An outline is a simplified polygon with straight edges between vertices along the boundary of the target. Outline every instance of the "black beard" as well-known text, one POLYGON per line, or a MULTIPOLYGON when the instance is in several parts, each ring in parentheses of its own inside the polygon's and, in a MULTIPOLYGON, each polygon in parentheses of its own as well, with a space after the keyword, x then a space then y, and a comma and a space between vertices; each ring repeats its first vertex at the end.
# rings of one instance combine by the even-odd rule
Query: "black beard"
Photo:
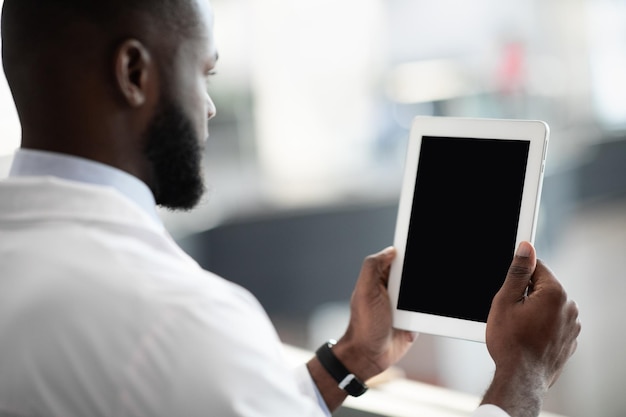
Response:
POLYGON ((190 210, 198 204, 205 190, 202 172, 202 150, 199 139, 195 133, 192 123, 179 106, 169 100, 163 100, 158 109, 146 133, 147 144, 145 154, 152 165, 153 173, 151 188, 155 198, 157 205, 173 210, 190 210))

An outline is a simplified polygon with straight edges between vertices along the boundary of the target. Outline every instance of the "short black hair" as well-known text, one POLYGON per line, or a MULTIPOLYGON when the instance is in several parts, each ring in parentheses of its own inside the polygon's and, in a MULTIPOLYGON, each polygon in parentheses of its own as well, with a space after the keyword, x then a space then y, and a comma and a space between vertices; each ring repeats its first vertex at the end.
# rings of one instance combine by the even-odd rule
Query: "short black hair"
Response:
POLYGON ((198 22, 194 18, 195 1, 190 0, 46 0, 5 0, 2 9, 2 37, 20 34, 25 38, 32 36, 36 39, 52 36, 59 31, 63 31, 66 24, 79 20, 89 21, 104 30, 111 30, 114 26, 126 22, 130 24, 132 19, 150 18, 155 20, 161 25, 162 29, 170 29, 179 32, 186 32, 198 22))
POLYGON ((199 0, 4 0, 1 19, 2 59, 5 74, 15 98, 28 96, 25 90, 35 90, 33 71, 61 71, 65 69, 62 62, 53 70, 52 65, 55 61, 72 59, 77 68, 83 67, 86 60, 101 59, 103 53, 112 53, 120 42, 129 38, 134 38, 148 45, 160 48, 167 54, 173 52, 183 38, 193 37, 200 22, 197 11, 199 0))
MULTIPOLYGON (((29 0, 4 0, 1 23, 3 46, 9 49, 36 46, 60 35, 73 23, 82 22, 94 25, 106 33, 125 30, 132 32, 132 28, 143 29, 140 21, 148 19, 155 21, 165 37, 173 33, 188 34, 197 24, 194 0, 29 0)), ((136 32, 127 34, 137 36, 136 32)))

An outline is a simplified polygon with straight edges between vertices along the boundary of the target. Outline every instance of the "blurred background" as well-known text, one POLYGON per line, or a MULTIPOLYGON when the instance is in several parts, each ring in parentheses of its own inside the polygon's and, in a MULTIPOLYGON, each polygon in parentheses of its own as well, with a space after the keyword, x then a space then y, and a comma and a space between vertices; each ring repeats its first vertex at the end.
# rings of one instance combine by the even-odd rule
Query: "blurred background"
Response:
MULTIPOLYGON (((626 324, 626 100, 626 1, 622 0, 314 0, 213 0, 220 61, 208 88, 219 110, 210 125, 211 136, 205 153, 208 193, 198 208, 186 213, 161 212, 167 227, 181 246, 207 268, 248 287, 263 303, 285 342, 313 350, 326 339, 340 337, 346 325, 348 300, 364 257, 391 244, 410 122, 415 115, 527 118, 546 120, 551 130, 536 247, 579 305, 583 327, 577 352, 546 399, 545 410, 573 417, 626 415, 626 324)), ((494 369, 484 345, 422 335, 400 365, 407 377, 481 396, 494 369)), ((0 175, 6 175, 13 151, 19 144, 20 129, 4 77, 0 81, 0 175)), ((460 237, 459 246, 472 242, 460 237)))

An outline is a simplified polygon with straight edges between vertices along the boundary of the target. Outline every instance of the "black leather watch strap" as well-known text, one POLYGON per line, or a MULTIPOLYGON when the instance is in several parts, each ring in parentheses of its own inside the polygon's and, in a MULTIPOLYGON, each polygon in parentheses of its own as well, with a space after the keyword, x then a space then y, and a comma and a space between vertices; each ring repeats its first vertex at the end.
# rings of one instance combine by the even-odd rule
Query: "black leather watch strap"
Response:
POLYGON ((332 348, 336 342, 332 340, 330 340, 318 348, 316 352, 316 356, 322 365, 326 370, 337 382, 340 389, 342 389, 352 396, 357 397, 366 392, 368 388, 366 384, 360 380, 346 368, 334 354, 332 348))

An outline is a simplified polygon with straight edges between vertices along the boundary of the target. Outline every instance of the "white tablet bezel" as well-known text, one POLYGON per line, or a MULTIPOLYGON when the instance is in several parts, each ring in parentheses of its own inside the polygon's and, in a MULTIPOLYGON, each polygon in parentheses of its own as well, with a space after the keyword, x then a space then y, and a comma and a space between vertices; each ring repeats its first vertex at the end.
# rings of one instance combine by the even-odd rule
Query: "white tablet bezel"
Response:
POLYGON ((497 139, 520 140, 530 140, 529 155, 523 189, 519 223, 515 247, 523 240, 534 242, 549 134, 549 127, 545 122, 538 120, 467 118, 436 116, 418 116, 413 119, 410 133, 394 237, 394 245, 397 250, 397 256, 391 266, 388 289, 391 301, 394 327, 423 333, 481 342, 485 342, 486 323, 398 309, 397 306, 414 193, 421 141, 423 136, 497 139))

